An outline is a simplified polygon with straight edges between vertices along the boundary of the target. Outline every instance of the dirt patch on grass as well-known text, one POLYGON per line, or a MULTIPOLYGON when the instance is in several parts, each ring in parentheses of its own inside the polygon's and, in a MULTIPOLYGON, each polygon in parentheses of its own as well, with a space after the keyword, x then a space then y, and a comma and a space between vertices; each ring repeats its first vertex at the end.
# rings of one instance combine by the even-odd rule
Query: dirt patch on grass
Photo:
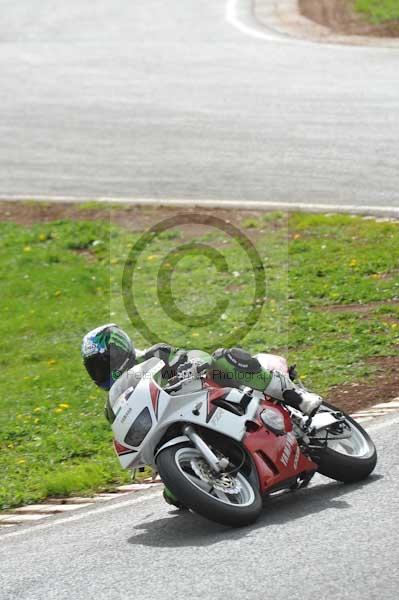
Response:
MULTIPOLYGON (((385 305, 399 305, 399 299, 388 299, 386 300, 371 302, 364 304, 357 303, 349 304, 343 304, 325 305, 317 308, 316 310, 320 312, 343 313, 355 313, 359 314, 366 315, 373 312, 373 310, 385 305)), ((384 315, 380 315, 386 320, 384 315)))
POLYGON ((390 357, 375 357, 368 360, 367 364, 372 365, 377 368, 375 374, 364 381, 360 381, 332 387, 329 393, 329 401, 347 413, 353 413, 382 402, 387 402, 399 396, 399 356, 394 356, 390 357))
POLYGON ((356 35, 382 37, 399 37, 399 21, 391 21, 379 24, 373 24, 367 21, 366 17, 355 11, 353 0, 299 0, 299 10, 303 15, 321 25, 329 28, 335 33, 349 35, 356 35))
MULTIPOLYGON (((46 223, 54 221, 67 219, 80 221, 85 220, 98 220, 109 221, 133 231, 143 231, 164 220, 181 214, 188 215, 200 214, 205 216, 204 224, 197 224, 190 221, 184 225, 185 231, 190 237, 203 234, 208 231, 210 226, 217 226, 215 218, 220 219, 245 231, 249 238, 254 238, 268 230, 281 228, 287 225, 286 218, 266 219, 254 228, 254 220, 258 223, 269 213, 263 211, 214 209, 178 207, 158 207, 131 205, 96 205, 72 203, 21 202, 7 201, 0 201, 0 222, 12 222, 22 225, 29 225, 37 223, 46 223)), ((175 228, 179 228, 178 222, 175 228)))

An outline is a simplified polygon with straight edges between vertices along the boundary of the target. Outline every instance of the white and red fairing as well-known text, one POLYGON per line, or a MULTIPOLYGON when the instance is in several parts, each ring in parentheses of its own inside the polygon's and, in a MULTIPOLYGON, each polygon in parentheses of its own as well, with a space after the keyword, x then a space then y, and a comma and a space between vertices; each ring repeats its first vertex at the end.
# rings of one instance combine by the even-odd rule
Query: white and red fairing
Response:
MULTIPOLYGON (((146 465, 154 465, 154 451, 168 428, 174 423, 193 423, 221 433, 238 441, 242 440, 246 432, 245 423, 256 416, 259 403, 263 398, 263 394, 256 392, 244 416, 239 416, 226 411, 213 404, 214 400, 226 395, 227 390, 212 383, 198 380, 185 383, 180 393, 167 394, 156 381, 165 363, 157 358, 152 358, 125 372, 110 390, 110 402, 116 417, 112 425, 114 436, 114 447, 123 468, 133 468, 146 465), (147 406, 151 419, 151 427, 141 444, 136 447, 129 445, 125 439, 129 430, 140 414, 147 406)), ((283 357, 263 353, 256 356, 264 368, 287 372, 288 368, 287 363, 283 357)), ((233 390, 235 395, 239 394, 239 390, 233 390)))

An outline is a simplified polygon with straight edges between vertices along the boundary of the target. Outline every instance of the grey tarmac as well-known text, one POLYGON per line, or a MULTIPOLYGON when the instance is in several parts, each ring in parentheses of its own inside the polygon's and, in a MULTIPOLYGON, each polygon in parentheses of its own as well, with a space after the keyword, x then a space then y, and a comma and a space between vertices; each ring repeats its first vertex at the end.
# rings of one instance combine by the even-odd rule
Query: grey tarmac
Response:
POLYGON ((245 33, 226 20, 231 0, 137 1, 119 0, 71 0, 65 3, 48 0, 2 0, 0 28, 0 195, 154 198, 174 198, 286 202, 348 205, 399 206, 399 127, 398 76, 399 48, 335 46, 304 43, 268 30, 266 38, 253 37, 250 32, 264 31, 254 20, 250 0, 236 0, 236 17, 245 21, 245 33))

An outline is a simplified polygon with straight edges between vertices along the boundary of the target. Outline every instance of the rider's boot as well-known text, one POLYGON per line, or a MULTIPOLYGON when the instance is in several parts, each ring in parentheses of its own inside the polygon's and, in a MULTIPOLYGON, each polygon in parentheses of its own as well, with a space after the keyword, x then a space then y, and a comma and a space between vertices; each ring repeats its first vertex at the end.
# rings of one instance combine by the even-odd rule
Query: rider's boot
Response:
POLYGON ((272 371, 272 378, 265 391, 266 394, 275 399, 281 401, 290 406, 299 410, 306 415, 311 416, 316 413, 322 402, 322 398, 318 395, 296 386, 288 376, 278 371, 272 371))
POLYGON ((170 505, 172 505, 181 510, 187 509, 186 508, 174 495, 165 485, 163 492, 163 496, 165 501, 170 505))

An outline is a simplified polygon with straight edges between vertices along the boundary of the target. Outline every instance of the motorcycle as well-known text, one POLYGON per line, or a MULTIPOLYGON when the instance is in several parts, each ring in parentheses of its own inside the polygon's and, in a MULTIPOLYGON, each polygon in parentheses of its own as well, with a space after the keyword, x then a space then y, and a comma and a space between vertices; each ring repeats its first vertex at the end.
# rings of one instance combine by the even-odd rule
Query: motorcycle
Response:
MULTIPOLYGON (((221 387, 206 378, 205 370, 199 377, 182 380, 171 379, 166 386, 161 386, 161 374, 165 363, 157 358, 152 358, 130 369, 127 378, 121 377, 111 389, 107 411, 114 435, 114 448, 123 468, 135 469, 147 465, 158 471, 164 483, 182 505, 215 522, 232 527, 249 525, 258 518, 262 510, 262 497, 284 489, 295 490, 306 487, 317 472, 341 482, 352 483, 366 478, 374 469, 377 459, 375 446, 368 434, 355 420, 330 404, 324 402, 314 417, 307 417, 293 408, 274 402, 272 398, 249 388, 231 388, 221 387)), ((290 373, 286 360, 282 357, 268 354, 258 354, 257 358, 264 368, 290 373)))

